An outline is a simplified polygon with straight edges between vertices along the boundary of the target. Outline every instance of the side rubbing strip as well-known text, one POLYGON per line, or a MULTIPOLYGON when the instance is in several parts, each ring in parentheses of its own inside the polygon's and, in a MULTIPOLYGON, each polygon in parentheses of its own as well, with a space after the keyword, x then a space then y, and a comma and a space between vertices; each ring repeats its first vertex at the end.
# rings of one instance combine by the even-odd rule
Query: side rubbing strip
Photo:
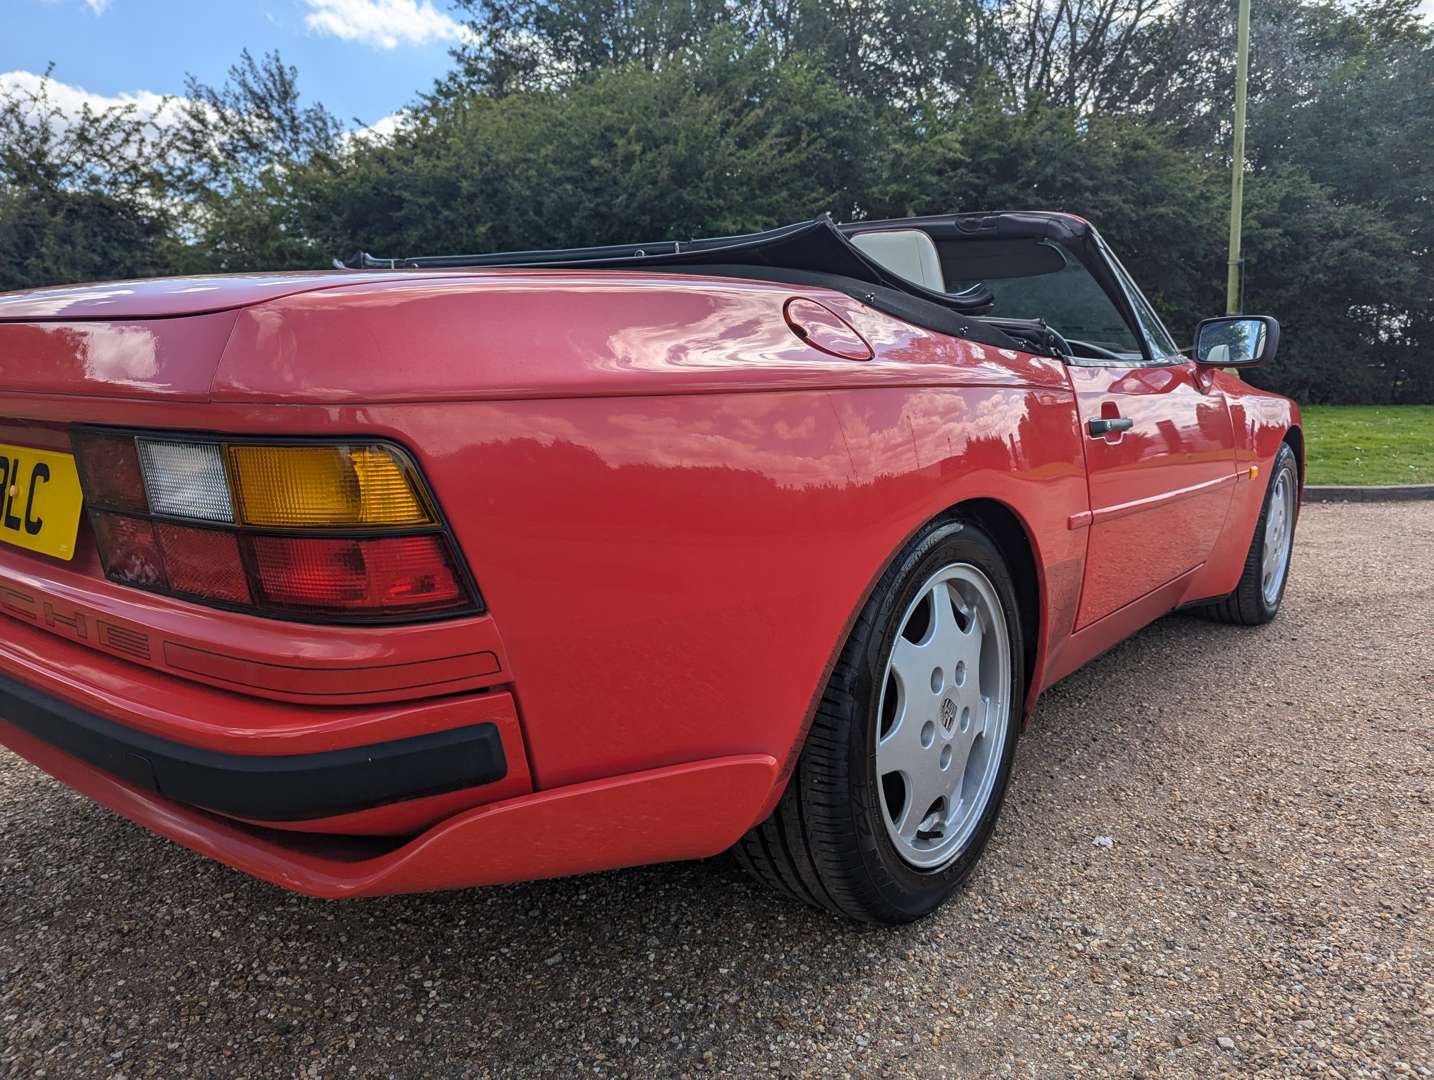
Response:
POLYGON ((1160 508, 1185 499, 1206 494, 1237 482, 1237 474, 1233 473, 1186 487, 1162 492, 1156 495, 1096 509, 1093 513, 1093 524, 1099 524, 1149 510, 1160 508))

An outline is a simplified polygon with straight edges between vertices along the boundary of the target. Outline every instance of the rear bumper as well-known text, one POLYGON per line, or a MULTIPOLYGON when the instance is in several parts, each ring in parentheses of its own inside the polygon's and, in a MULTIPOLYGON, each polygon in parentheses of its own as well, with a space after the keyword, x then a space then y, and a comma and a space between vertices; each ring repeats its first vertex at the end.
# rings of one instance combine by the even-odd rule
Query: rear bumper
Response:
POLYGON ((779 780, 776 759, 760 754, 710 758, 535 792, 513 698, 498 690, 408 702, 318 708, 256 699, 146 671, 30 626, 7 620, 0 644, 0 744, 108 808, 187 847, 271 883, 316 897, 343 898, 495 884, 714 855, 731 846, 760 817, 779 780))
POLYGON ((130 819, 193 850, 276 885, 316 897, 336 899, 506 883, 650 863, 712 856, 730 847, 756 821, 777 779, 777 761, 766 755, 731 756, 671 766, 519 796, 456 814, 406 843, 287 833, 250 825, 163 798, 62 751, 9 722, 0 719, 0 742, 74 789, 130 819))
POLYGON ((259 756, 228 753, 191 746, 139 731, 0 675, 0 717, 51 746, 153 794, 249 820, 290 822, 337 816, 492 783, 506 777, 508 770, 498 725, 488 722, 382 742, 321 752, 259 756))
POLYGON ((7 617, 0 635, 0 719, 70 755, 161 796, 282 829, 350 835, 411 836, 457 812, 531 791, 533 784, 513 695, 497 688, 396 702, 312 705, 269 700, 185 680, 136 665, 92 646, 7 617))
MULTIPOLYGON (((281 641, 255 618, 195 613, 165 598, 111 596, 105 586, 63 569, 42 583, 18 559, 0 556, 0 743, 78 791, 161 835, 263 880, 316 897, 340 898, 493 884, 712 855, 731 847, 772 802, 780 769, 768 754, 710 757, 535 791, 529 755, 501 643, 489 618, 443 624, 444 634, 365 632, 340 635, 290 627, 281 641), (454 667, 489 654, 497 659, 479 675, 454 667), (212 663, 222 650, 226 667, 194 674, 195 655, 212 663), (414 662, 441 665, 412 677, 414 662), (445 659, 459 637, 464 655, 445 659)), ((650 759, 673 761, 676 749, 653 745, 650 759)))

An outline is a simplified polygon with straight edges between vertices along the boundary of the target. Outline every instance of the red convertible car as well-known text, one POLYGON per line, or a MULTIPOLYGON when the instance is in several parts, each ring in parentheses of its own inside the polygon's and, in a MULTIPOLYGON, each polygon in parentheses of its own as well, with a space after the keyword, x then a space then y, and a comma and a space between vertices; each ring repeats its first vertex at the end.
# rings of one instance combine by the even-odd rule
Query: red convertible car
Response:
POLYGON ((991 212, 837 226, 827 218, 749 236, 563 251, 354 262, 332 272, 122 282, 0 294, 0 742, 80 792, 171 839, 273 883, 323 898, 445 889, 733 852, 759 880, 800 899, 858 919, 894 924, 932 911, 968 876, 991 835, 1010 775, 1016 739, 1044 688, 1162 614, 1195 605, 1231 623, 1262 624, 1280 607, 1300 499, 1303 438, 1296 406, 1227 372, 1273 354, 1279 327, 1269 318, 1208 319, 1186 356, 1092 226, 1068 214, 991 212))

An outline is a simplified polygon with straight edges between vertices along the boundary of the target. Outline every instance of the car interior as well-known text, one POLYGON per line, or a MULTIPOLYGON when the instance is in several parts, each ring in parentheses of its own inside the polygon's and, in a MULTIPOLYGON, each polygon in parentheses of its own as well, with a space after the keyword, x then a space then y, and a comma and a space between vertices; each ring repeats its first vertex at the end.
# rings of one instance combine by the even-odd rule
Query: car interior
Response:
POLYGON ((1008 331, 1022 331, 1021 323, 1043 324, 1060 337, 1065 355, 1074 358, 1131 363, 1144 361, 1141 345, 1131 327, 1107 293, 1083 264, 1051 240, 1041 237, 972 238, 959 237, 936 240, 925 230, 912 228, 860 232, 849 237, 853 245, 894 274, 932 291, 961 294, 982 286, 993 295, 992 305, 981 317, 1008 331))
POLYGON ((900 229, 858 233, 850 237, 851 243, 869 257, 900 277, 938 293, 946 293, 944 269, 935 245, 928 234, 918 229, 900 229))

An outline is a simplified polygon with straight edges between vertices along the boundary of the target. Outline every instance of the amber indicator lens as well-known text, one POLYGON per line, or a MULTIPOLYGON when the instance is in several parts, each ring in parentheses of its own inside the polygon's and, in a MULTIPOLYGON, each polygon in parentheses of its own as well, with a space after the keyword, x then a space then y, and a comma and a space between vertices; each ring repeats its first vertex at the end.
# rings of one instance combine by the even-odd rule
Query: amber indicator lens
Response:
POLYGON ((77 428, 70 436, 106 577, 122 584, 261 615, 317 621, 390 621, 480 611, 482 607, 416 466, 402 450, 384 442, 258 442, 77 428))
POLYGON ((434 521, 407 469, 388 447, 368 445, 288 446, 234 445, 229 447, 242 522, 257 526, 312 527, 413 526, 430 524, 434 521))

